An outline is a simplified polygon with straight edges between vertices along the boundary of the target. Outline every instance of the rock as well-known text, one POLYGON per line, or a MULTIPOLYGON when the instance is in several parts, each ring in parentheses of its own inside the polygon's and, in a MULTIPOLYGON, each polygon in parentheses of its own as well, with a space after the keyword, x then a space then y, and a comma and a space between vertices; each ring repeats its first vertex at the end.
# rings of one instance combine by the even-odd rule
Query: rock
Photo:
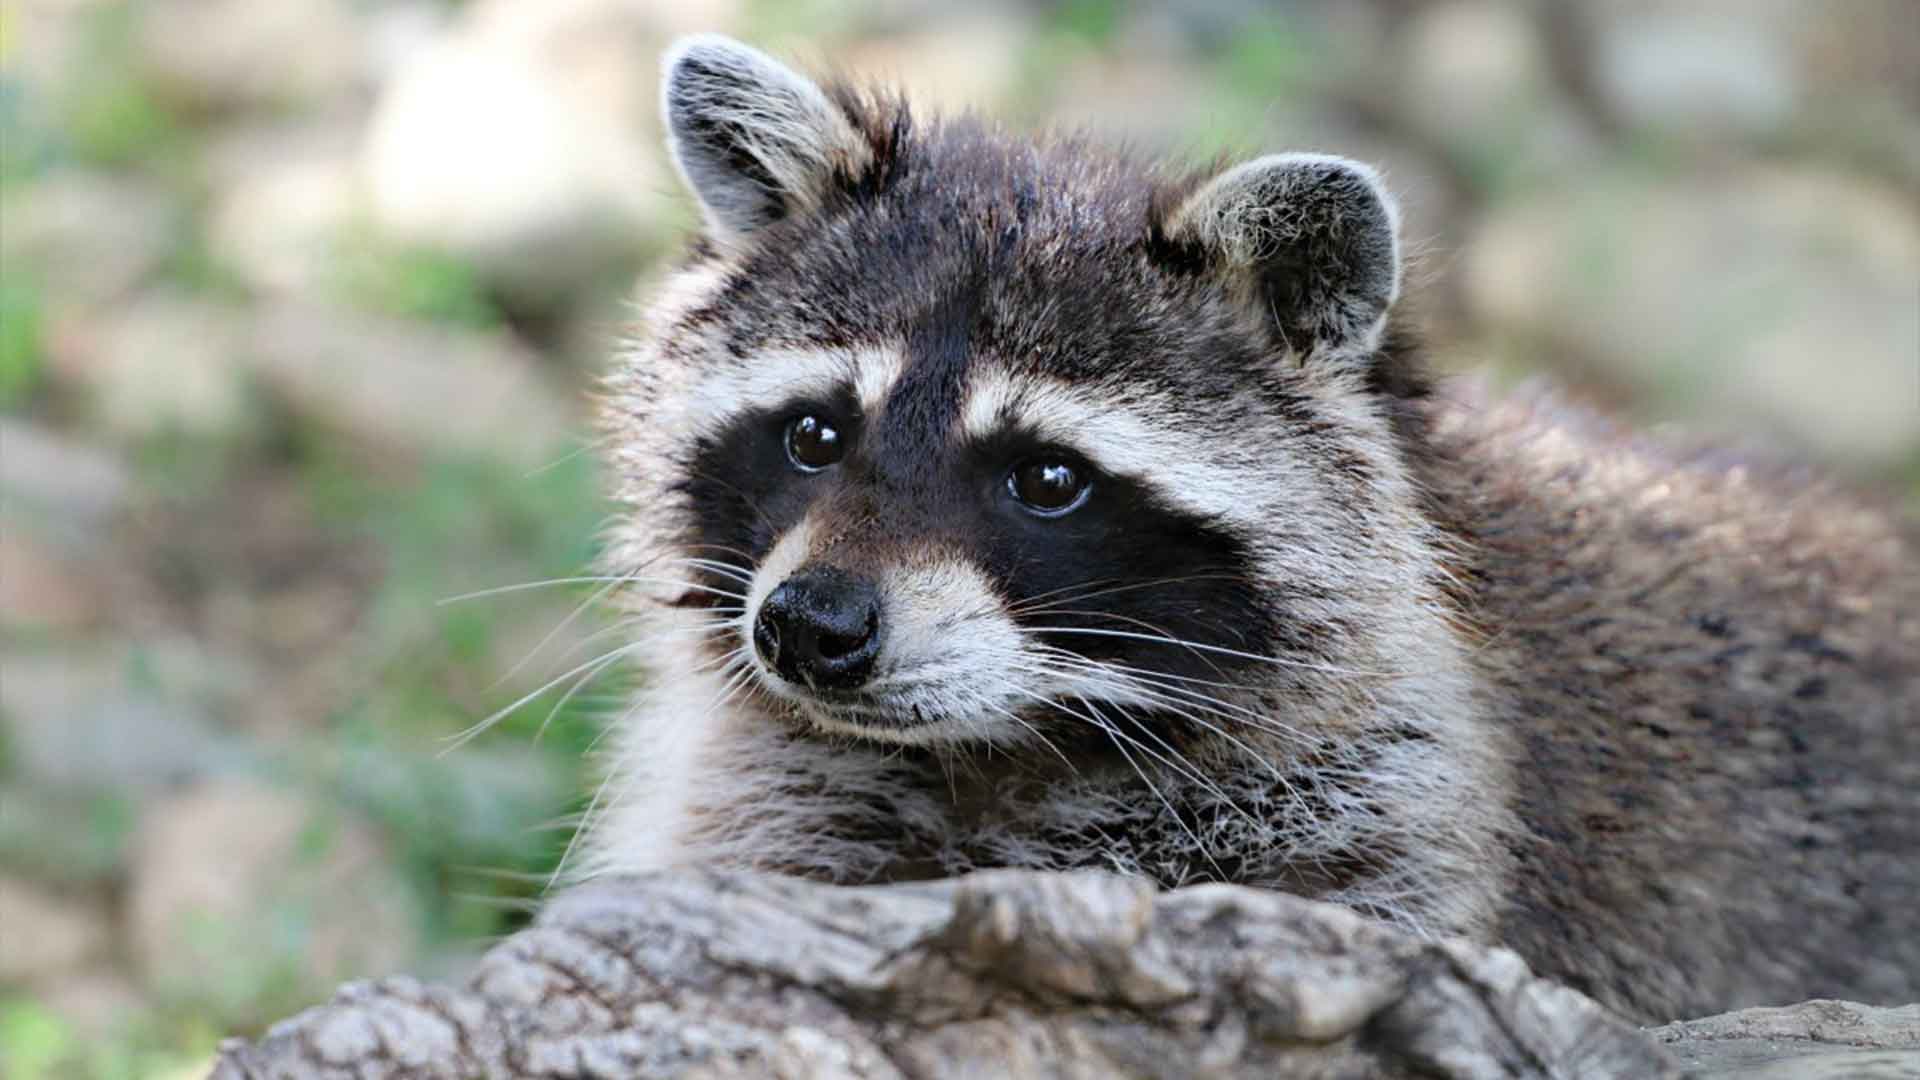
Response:
POLYGON ((102 313, 89 333, 70 335, 56 347, 55 367, 64 377, 81 382, 92 394, 94 407, 105 430, 121 440, 135 441, 171 432, 212 438, 234 434, 249 414, 244 392, 245 311, 237 307, 172 290, 154 290, 109 314, 102 313))
POLYGON ((378 87, 386 84, 427 51, 446 30, 454 13, 438 0, 386 0, 374 8, 362 11, 365 22, 365 52, 372 85, 378 87))
POLYGON ((1497 129, 1510 129, 1518 112, 1538 110, 1540 100, 1552 91, 1539 28, 1526 11, 1513 5, 1474 0, 1453 0, 1419 9, 1400 32, 1399 84, 1403 111, 1422 129, 1453 141, 1466 132, 1477 138, 1497 129))
POLYGON ((211 256, 253 289, 265 293, 313 295, 337 286, 339 247, 363 209, 358 173, 354 163, 354 133, 329 126, 281 131, 252 131, 227 139, 219 149, 207 238, 211 256))
POLYGON ((89 568, 71 552, 55 547, 44 534, 13 518, 0 503, 0 630, 71 633, 96 626, 110 607, 101 589, 99 576, 85 572, 89 568))
POLYGON ((109 923, 103 910, 95 903, 46 891, 28 881, 0 875, 0 985, 41 980, 73 971, 106 951, 109 943, 109 923))
POLYGON ((394 969, 415 957, 420 940, 416 902, 391 868, 391 857, 375 831, 338 808, 318 808, 294 794, 239 779, 203 783, 155 801, 148 809, 137 838, 128 888, 126 916, 130 950, 143 984, 167 995, 204 1001, 237 1023, 291 994, 303 995, 341 978, 394 969))
POLYGON ((1677 1022, 1649 1031, 1656 1041, 1669 1047, 1679 1062, 1704 1080, 1722 1077, 1761 1080, 1889 1080, 1920 1075, 1920 1004, 1891 1009, 1840 1001, 1816 1000, 1785 1008, 1750 1008, 1703 1019, 1677 1022))
POLYGON ((458 330, 292 301, 263 305, 252 328, 248 352, 260 381, 296 409, 377 447, 490 460, 528 469, 546 465, 568 450, 576 427, 568 407, 538 373, 538 357, 505 333, 458 330))
POLYGON ((1800 107, 1803 93, 1792 48, 1795 25, 1804 20, 1787 6, 1776 3, 1653 4, 1636 13, 1616 15, 1602 24, 1595 61, 1596 82, 1615 114, 1633 127, 1676 129, 1700 137, 1773 132, 1783 126, 1800 107))
POLYGON ((332 1003, 275 1026, 258 1043, 226 1042, 214 1077, 607 1075, 853 1077, 1093 1076, 1190 1077, 1671 1077, 1679 1074, 1649 1041, 1576 992, 1538 980, 1508 951, 1419 941, 1333 906, 1241 887, 1208 885, 1160 893, 1147 883, 1104 874, 996 872, 921 884, 846 889, 762 875, 688 872, 596 884, 558 897, 530 928, 492 950, 461 990, 396 977, 342 988, 332 1003))
POLYGON ((6 677, 0 680, 0 715, 13 773, 31 782, 86 791, 112 790, 129 794, 151 791, 233 761, 236 752, 219 737, 195 697, 196 685, 207 678, 193 670, 199 664, 180 649, 29 650, 11 647, 0 656, 6 677))
POLYGON ((89 20, 97 17, 106 0, 11 0, 6 9, 6 33, 12 41, 33 42, 34 48, 9 48, 4 55, 9 81, 17 80, 29 97, 44 101, 57 95, 73 77, 79 59, 87 54, 89 20))
POLYGON ((80 170, 58 170, 0 195, 0 262, 9 274, 24 274, 41 295, 54 321, 117 301, 150 276, 166 257, 182 218, 178 207, 165 195, 136 180, 80 170))
POLYGON ((359 89, 363 73, 360 32, 353 5, 347 0, 275 0, 271 4, 247 0, 144 0, 135 7, 135 51, 147 77, 170 98, 192 108, 210 111, 307 105, 359 89))
POLYGON ((1535 341, 1548 360, 1567 343, 1578 343, 1585 362, 1671 411, 1727 432, 1777 431, 1837 462, 1859 467, 1897 467, 1920 450, 1920 393, 1914 360, 1920 353, 1920 320, 1915 317, 1913 283, 1920 280, 1920 213, 1898 192, 1827 171, 1754 166, 1738 174, 1663 178, 1631 173, 1582 177, 1579 184, 1508 205, 1492 215, 1466 246, 1461 277, 1467 308, 1487 328, 1535 341))
POLYGON ((10 511, 23 505, 81 527, 97 530, 124 509, 132 480, 124 464, 108 450, 71 440, 50 429, 14 417, 0 416, 0 496, 5 496, 10 511))
POLYGON ((120 1037, 149 1010, 148 1004, 134 983, 124 974, 110 968, 96 968, 71 973, 43 983, 36 991, 40 1002, 87 1040, 103 1040, 120 1037))
POLYGON ((367 132, 362 162, 373 224, 400 242, 446 252, 468 261, 521 305, 545 311, 563 307, 580 291, 635 263, 643 236, 659 217, 670 182, 652 135, 657 44, 642 15, 621 3, 479 4, 383 89, 367 132))

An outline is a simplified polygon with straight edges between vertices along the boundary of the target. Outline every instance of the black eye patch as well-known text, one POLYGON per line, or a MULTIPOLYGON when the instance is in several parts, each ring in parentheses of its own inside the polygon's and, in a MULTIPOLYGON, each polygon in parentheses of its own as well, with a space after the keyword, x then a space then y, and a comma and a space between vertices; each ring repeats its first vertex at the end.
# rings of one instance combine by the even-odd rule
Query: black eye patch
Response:
POLYGON ((1146 479, 1104 473, 1081 456, 1023 430, 1011 429, 971 447, 972 468, 997 490, 973 546, 973 553, 1009 599, 1017 619, 1047 644, 1086 658, 1125 664, 1175 676, 1214 680, 1256 661, 1231 654, 1269 655, 1276 618, 1265 591, 1257 582, 1249 542, 1231 525, 1180 509, 1156 493, 1146 479), (1008 490, 1024 478, 1042 483, 1032 494, 1042 502, 1064 501, 1071 512, 1035 513, 1008 490), (1068 464, 1073 476, 1046 475, 1048 465, 1068 464))
POLYGON ((738 565, 759 563, 783 534, 799 523, 811 502, 821 493, 831 470, 857 440, 859 409, 851 388, 843 388, 822 400, 802 399, 774 408, 743 412, 716 431, 698 439, 686 465, 684 478, 674 489, 686 498, 692 517, 687 543, 692 554, 738 565), (803 433, 804 420, 811 417, 815 423, 803 433))

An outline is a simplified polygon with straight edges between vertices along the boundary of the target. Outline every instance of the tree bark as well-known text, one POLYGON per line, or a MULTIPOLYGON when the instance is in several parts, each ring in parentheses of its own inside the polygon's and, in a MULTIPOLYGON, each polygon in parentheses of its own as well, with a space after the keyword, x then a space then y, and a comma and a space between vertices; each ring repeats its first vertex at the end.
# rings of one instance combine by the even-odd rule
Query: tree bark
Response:
MULTIPOLYGON (((258 1041, 223 1044, 214 1077, 646 1077, 923 1078, 998 1076, 1105 1077, 1678 1077, 1669 1052, 1578 993, 1533 976, 1513 953, 1456 942, 1424 942, 1336 907, 1242 887, 1207 885, 1162 892, 1140 881, 1093 873, 992 872, 936 883, 846 888, 757 874, 695 871, 595 883, 555 897, 532 926, 492 949, 462 989, 393 978, 346 985, 330 1003, 277 1025, 258 1041)), ((1690 1036, 1667 1028, 1658 1041, 1683 1044, 1690 1036)))

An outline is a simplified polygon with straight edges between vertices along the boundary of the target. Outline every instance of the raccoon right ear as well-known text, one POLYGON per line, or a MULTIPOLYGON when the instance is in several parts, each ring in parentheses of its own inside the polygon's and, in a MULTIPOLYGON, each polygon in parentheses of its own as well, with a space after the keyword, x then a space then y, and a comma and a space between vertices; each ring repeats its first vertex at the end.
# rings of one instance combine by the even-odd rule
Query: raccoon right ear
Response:
POLYGON ((722 35, 704 34, 680 38, 663 57, 662 107, 672 159, 698 200, 716 240, 734 242, 817 201, 838 171, 857 176, 873 151, 846 116, 815 83, 758 50, 722 35))
POLYGON ((1389 310, 1399 292, 1401 274, 1398 208, 1372 168, 1346 158, 1320 154, 1275 154, 1232 167, 1152 216, 1152 240, 1157 251, 1178 263, 1223 269, 1247 288, 1262 314, 1272 317, 1281 340, 1301 361, 1364 355, 1376 348, 1389 310))

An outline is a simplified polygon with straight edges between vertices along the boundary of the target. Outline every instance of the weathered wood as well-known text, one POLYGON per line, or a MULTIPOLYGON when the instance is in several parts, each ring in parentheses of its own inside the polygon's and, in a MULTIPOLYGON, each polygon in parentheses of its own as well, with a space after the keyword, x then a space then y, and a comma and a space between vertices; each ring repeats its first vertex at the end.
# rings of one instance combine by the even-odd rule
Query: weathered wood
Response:
MULTIPOLYGON (((1131 1076, 1150 1077, 1667 1077, 1681 1072, 1650 1039, 1575 992, 1535 977, 1509 951, 1420 941, 1336 907, 1245 888, 1206 885, 1161 893, 1143 882, 1098 874, 989 873, 929 884, 844 889, 765 875, 693 872, 597 883, 557 897, 531 927, 491 950, 462 989, 397 978, 348 985, 329 1003, 278 1025, 259 1041, 225 1044, 214 1077, 583 1076, 791 1077, 1131 1076)), ((1653 1032, 1659 1041, 1685 1045, 1695 1031, 1679 1024, 1653 1032)))

